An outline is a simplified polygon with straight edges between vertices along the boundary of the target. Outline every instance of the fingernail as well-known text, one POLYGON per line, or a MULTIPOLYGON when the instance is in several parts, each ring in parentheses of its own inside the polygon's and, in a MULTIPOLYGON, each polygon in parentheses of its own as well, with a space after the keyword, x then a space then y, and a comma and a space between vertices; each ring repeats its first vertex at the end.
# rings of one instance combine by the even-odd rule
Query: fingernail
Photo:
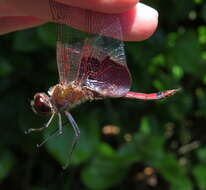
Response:
POLYGON ((155 9, 142 3, 138 3, 139 8, 145 13, 143 14, 148 16, 146 17, 152 17, 155 18, 153 17, 158 18, 158 11, 155 9))

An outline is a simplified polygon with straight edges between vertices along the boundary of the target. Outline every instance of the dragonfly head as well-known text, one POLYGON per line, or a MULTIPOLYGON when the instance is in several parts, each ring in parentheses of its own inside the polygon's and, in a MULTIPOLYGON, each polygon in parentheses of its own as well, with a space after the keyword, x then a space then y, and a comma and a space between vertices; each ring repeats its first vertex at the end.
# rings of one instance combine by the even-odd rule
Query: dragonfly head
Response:
POLYGON ((47 94, 43 93, 38 93, 34 95, 34 99, 35 100, 31 101, 32 110, 36 113, 43 115, 48 115, 52 114, 52 105, 50 99, 50 98, 47 94))

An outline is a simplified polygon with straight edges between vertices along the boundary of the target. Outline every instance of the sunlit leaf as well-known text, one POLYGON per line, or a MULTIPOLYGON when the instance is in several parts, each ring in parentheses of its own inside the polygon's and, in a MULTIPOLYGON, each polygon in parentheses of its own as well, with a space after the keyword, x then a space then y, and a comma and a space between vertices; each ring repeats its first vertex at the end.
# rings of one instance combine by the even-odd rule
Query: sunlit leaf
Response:
POLYGON ((200 4, 204 1, 202 0, 194 0, 195 3, 200 4))
POLYGON ((140 130, 142 134, 149 134, 150 132, 150 127, 149 123, 148 118, 146 118, 146 117, 142 119, 140 125, 140 130))
POLYGON ((172 70, 174 76, 178 79, 182 77, 184 73, 181 67, 177 65, 173 65, 172 70))
POLYGON ((199 41, 201 44, 205 44, 206 42, 206 27, 204 26, 200 26, 198 29, 198 35, 199 41))

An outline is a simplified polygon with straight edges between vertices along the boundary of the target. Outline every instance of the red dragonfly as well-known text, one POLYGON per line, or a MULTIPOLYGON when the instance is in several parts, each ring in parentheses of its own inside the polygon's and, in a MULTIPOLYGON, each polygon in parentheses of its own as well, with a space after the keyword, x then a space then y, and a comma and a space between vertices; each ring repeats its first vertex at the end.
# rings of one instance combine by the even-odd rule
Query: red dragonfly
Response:
POLYGON ((86 10, 81 21, 84 25, 84 29, 88 32, 82 32, 70 28, 66 25, 71 25, 75 28, 77 27, 71 20, 70 13, 74 10, 50 0, 51 14, 52 12, 53 19, 62 24, 59 24, 57 29, 58 33, 57 46, 57 61, 60 83, 49 89, 48 94, 44 93, 38 93, 34 95, 34 99, 31 103, 33 110, 37 113, 45 115, 51 115, 50 119, 44 127, 35 129, 29 129, 28 132, 35 131, 39 131, 49 126, 54 116, 58 114, 59 122, 58 134, 62 134, 62 120, 61 115, 65 114, 73 127, 76 137, 79 137, 80 131, 75 121, 70 113, 70 110, 77 105, 86 101, 98 100, 108 98, 125 98, 147 100, 153 100, 162 99, 176 93, 180 89, 174 89, 150 94, 129 91, 131 83, 131 76, 126 63, 126 58, 124 50, 124 45, 122 40, 122 34, 120 22, 118 16, 109 14, 107 15, 86 10), (94 24, 97 19, 98 23, 94 24))

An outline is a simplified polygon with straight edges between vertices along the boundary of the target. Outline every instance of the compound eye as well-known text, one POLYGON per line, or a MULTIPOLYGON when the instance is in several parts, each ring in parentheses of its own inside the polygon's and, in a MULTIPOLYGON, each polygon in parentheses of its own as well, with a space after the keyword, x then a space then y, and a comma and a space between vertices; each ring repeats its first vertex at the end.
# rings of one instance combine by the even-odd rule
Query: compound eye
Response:
POLYGON ((42 93, 38 93, 40 94, 36 94, 34 97, 34 101, 31 102, 32 107, 34 112, 39 113, 37 114, 47 115, 51 114, 52 111, 49 97, 46 94, 42 93))

